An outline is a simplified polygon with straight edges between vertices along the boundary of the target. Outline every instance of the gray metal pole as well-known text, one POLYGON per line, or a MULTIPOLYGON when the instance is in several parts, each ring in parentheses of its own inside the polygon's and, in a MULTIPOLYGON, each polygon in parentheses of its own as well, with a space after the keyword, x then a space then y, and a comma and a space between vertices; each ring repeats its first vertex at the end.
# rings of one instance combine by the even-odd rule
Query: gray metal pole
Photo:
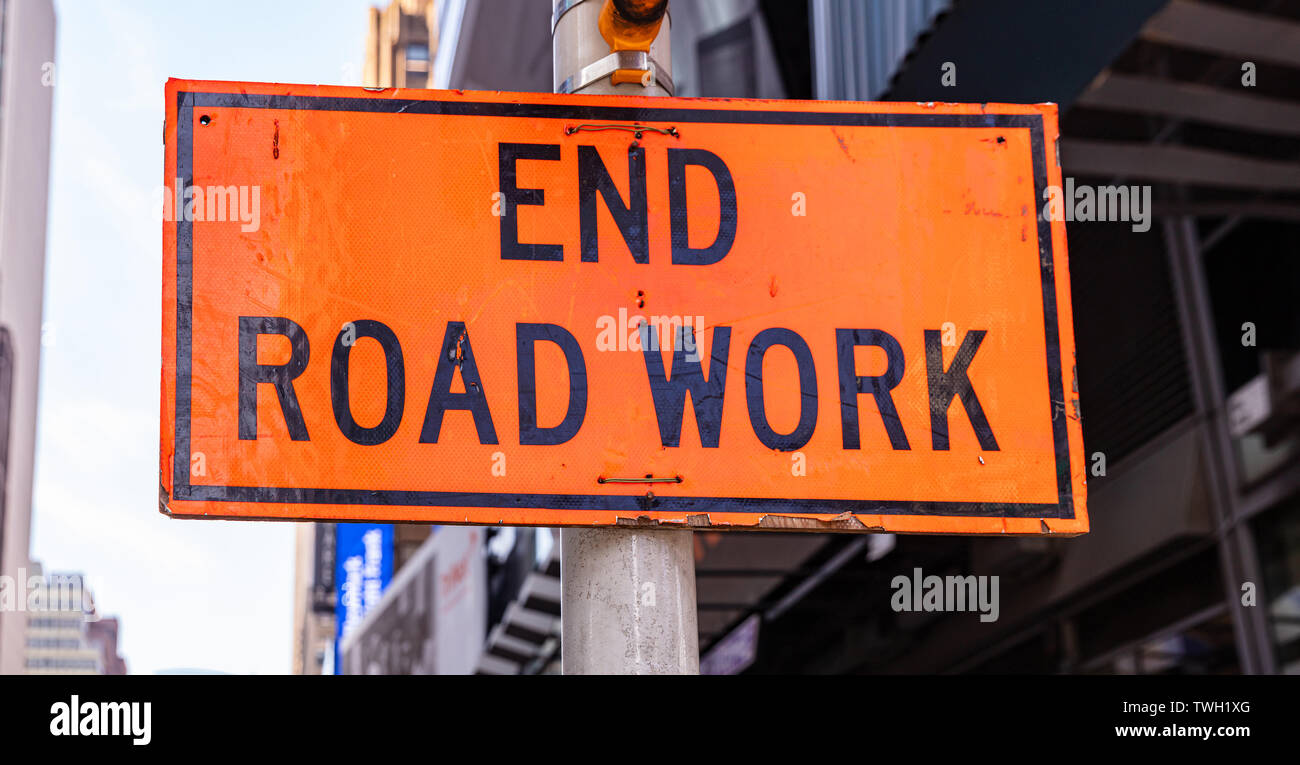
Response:
MULTIPOLYGON (((561 532, 562 628, 562 665, 564 674, 698 674, 699 666, 693 536, 689 530, 597 529, 566 529, 561 532)), ((605 70, 610 67, 609 48, 597 27, 604 0, 555 0, 553 20, 553 67, 555 92, 662 96, 671 95, 670 19, 666 16, 648 55, 656 71, 642 83, 613 84, 605 70)))
POLYGON ((699 663, 692 533, 678 530, 567 529, 562 532, 562 665, 564 674, 698 674, 699 663))

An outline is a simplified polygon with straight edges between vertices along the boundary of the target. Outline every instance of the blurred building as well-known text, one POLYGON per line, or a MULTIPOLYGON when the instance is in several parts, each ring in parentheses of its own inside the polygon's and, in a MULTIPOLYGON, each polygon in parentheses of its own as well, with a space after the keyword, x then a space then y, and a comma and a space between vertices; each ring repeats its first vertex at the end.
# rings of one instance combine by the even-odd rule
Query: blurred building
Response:
MULTIPOLYGON (((18 579, 20 570, 28 568, 33 470, 42 323, 46 220, 52 96, 54 83, 55 16, 51 0, 0 0, 0 574, 18 579)), ((0 674, 21 673, 24 665, 25 612, 0 612, 0 674)))
POLYGON ((100 655, 100 662, 101 674, 110 675, 127 675, 127 668, 125 660, 118 652, 118 640, 119 622, 117 617, 102 617, 97 620, 87 623, 87 642, 98 648, 100 655))
POLYGON ((363 85, 370 87, 397 87, 422 88, 429 87, 433 53, 437 49, 438 27, 434 0, 393 0, 384 8, 370 7, 363 74, 363 85))
POLYGON ((557 674, 561 671, 560 652, 560 604, 561 598, 559 533, 545 528, 503 527, 491 529, 487 548, 489 604, 486 640, 475 670, 477 674, 557 674))
POLYGON ((295 568, 293 598, 294 613, 292 670, 294 674, 322 674, 327 667, 335 631, 335 593, 334 576, 336 551, 334 534, 335 523, 297 523, 295 539, 295 568))
MULTIPOLYGON (((905 0, 853 3, 830 0, 671 0, 673 75, 677 95, 874 100, 1058 103, 1061 111, 1060 155, 1065 174, 1079 184, 1150 186, 1155 210, 1150 230, 1135 231, 1127 221, 1067 223, 1078 364, 1076 385, 1087 455, 1091 533, 1073 540, 696 533, 700 645, 705 668, 729 672, 838 672, 1300 673, 1300 259, 1300 3, 1275 0, 1137 0, 1128 3, 905 0), (1001 582, 1001 618, 985 624, 969 613, 896 613, 890 608, 891 580, 918 567, 928 574, 997 575, 1001 582)), ((440 40, 433 65, 434 87, 550 92, 551 24, 572 2, 516 4, 507 0, 443 0, 437 4, 440 40)), ((482 672, 553 672, 559 631, 510 625, 521 601, 558 611, 543 595, 549 564, 535 553, 542 529, 496 531, 489 634, 514 638, 486 651, 482 672)))
POLYGON ((435 529, 384 591, 382 598, 353 631, 343 637, 341 654, 342 674, 470 674, 475 671, 483 651, 489 601, 487 583, 484 541, 487 531, 482 527, 442 526, 435 529))
POLYGON ((1277 254, 1298 251, 1300 228, 1300 5, 1291 1, 1145 0, 1127 3, 892 3, 900 12, 884 25, 855 6, 814 1, 811 49, 818 97, 906 100, 1057 102, 1062 110, 1060 156, 1066 179, 1096 188, 1131 184, 1151 187, 1155 216, 1147 232, 1122 222, 1067 222, 1078 362, 1077 384, 1088 464, 1091 534, 1068 540, 906 539, 879 562, 852 561, 764 630, 775 650, 760 649, 759 671, 1216 673, 1300 671, 1295 618, 1299 592, 1300 436, 1295 407, 1300 390, 1300 262, 1277 254), (982 624, 966 615, 895 614, 852 596, 863 587, 878 587, 915 565, 936 573, 1000 574, 1003 610, 997 623, 982 624), (831 607, 837 616, 823 629, 806 630, 831 607), (882 48, 895 53, 882 63, 861 54, 882 48), (822 29, 859 30, 857 35, 821 35, 822 29), (941 77, 950 64, 956 81, 941 77))
POLYGON ((126 675, 126 663, 117 650, 118 621, 115 617, 103 618, 98 614, 83 576, 77 573, 52 573, 45 576, 39 563, 34 563, 27 573, 32 576, 24 582, 33 590, 26 593, 27 624, 25 644, 25 669, 28 674, 81 674, 126 675))

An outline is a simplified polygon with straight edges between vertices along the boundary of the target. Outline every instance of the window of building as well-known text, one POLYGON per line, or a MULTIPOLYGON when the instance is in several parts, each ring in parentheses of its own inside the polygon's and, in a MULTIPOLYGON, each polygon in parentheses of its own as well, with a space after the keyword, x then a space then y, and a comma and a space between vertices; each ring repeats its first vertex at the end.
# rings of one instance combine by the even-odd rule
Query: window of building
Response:
POLYGON ((26 659, 26 666, 31 669, 66 670, 93 671, 98 670, 98 664, 94 659, 39 657, 26 659))
POLYGON ((1263 574, 1262 590, 1256 593, 1259 606, 1267 609, 1280 672, 1286 674, 1300 674, 1300 499, 1293 498, 1279 507, 1263 514, 1254 525, 1260 566, 1263 574))
POLYGON ((81 648, 81 640, 77 638, 35 637, 29 637, 26 644, 30 648, 63 649, 77 649, 81 648))
POLYGON ((1235 391, 1262 371, 1261 353, 1270 350, 1294 351, 1300 348, 1300 305, 1294 298, 1294 286, 1300 282, 1300 259, 1283 257, 1281 253, 1293 253, 1300 249, 1300 224, 1252 219, 1237 225, 1212 244, 1205 254, 1206 281, 1212 305, 1226 392, 1235 391))
POLYGON ((733 25, 700 40, 697 49, 700 85, 700 95, 704 97, 757 97, 758 93, 753 24, 748 16, 733 25))
POLYGON ((1292 297, 1293 285, 1300 283, 1300 260, 1277 256, 1300 248, 1300 224, 1273 221, 1251 220, 1240 223, 1214 221, 1215 226, 1205 225, 1210 246, 1206 254, 1206 280, 1212 303, 1219 355, 1230 410, 1265 411, 1274 424, 1245 433, 1234 433, 1235 454, 1243 483, 1249 485, 1262 481, 1300 460, 1300 435, 1291 429, 1276 427, 1276 418, 1282 414, 1276 402, 1269 403, 1268 363, 1284 365, 1300 350, 1300 306, 1292 297))
POLYGON ((84 620, 84 614, 78 611, 61 613, 57 612, 50 612, 54 615, 38 616, 29 617, 28 628, 59 629, 80 629, 81 625, 84 620))
POLYGON ((1235 674, 1241 671, 1237 659, 1232 618, 1224 604, 1216 604, 1178 624, 1084 665, 1080 671, 1086 674, 1235 674))
POLYGON ((1217 550, 1210 545, 1134 583, 1073 615, 1077 659, 1072 660, 1073 670, 1085 673, 1156 674, 1215 674, 1239 672, 1232 622, 1224 600, 1221 571, 1217 550))

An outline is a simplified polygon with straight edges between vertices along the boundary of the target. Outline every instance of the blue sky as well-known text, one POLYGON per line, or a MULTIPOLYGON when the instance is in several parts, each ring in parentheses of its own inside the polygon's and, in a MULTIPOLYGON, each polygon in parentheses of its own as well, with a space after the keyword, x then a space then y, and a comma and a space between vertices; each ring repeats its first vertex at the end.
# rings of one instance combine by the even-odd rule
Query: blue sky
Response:
POLYGON ((162 183, 164 87, 167 77, 359 85, 367 0, 227 0, 215 4, 150 0, 57 0, 58 33, 44 316, 45 324, 31 553, 48 570, 84 571, 102 612, 121 616, 121 649, 133 673, 191 667, 242 673, 287 673, 291 655, 293 528, 292 524, 169 520, 157 513, 161 286, 161 227, 154 200, 162 183))

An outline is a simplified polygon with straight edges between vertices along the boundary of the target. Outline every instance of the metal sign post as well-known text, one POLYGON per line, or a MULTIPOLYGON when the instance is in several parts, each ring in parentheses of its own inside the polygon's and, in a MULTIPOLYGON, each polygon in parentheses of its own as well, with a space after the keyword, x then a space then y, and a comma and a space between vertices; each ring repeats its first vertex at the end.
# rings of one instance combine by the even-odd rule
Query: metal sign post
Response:
MULTIPOLYGON (((699 664, 693 534, 683 529, 664 530, 567 528, 562 531, 562 662, 564 674, 698 674, 699 664)), ((553 18, 553 56, 555 92, 614 95, 672 96, 670 30, 666 0, 556 0, 553 18)))

